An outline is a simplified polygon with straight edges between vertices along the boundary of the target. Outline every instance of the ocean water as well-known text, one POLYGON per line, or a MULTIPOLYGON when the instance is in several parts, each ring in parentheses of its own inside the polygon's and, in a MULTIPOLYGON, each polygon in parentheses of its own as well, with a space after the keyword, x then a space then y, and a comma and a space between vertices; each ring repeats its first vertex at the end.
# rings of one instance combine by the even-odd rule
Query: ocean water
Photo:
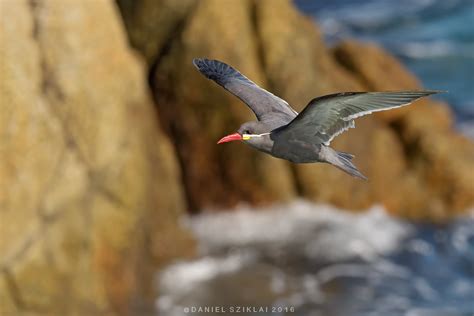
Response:
POLYGON ((322 28, 327 41, 332 44, 346 38, 356 38, 360 40, 376 42, 401 59, 407 67, 420 78, 426 88, 449 91, 437 97, 450 103, 457 118, 459 127, 474 135, 474 0, 333 0, 329 1, 295 0, 296 5, 305 13, 314 17, 322 28))
POLYGON ((374 207, 364 213, 356 214, 342 211, 328 205, 318 205, 303 201, 257 210, 243 206, 231 212, 203 215, 188 219, 188 225, 198 239, 200 255, 196 260, 178 262, 165 269, 156 281, 161 295, 155 301, 159 315, 171 316, 188 314, 199 315, 235 315, 239 307, 242 315, 383 316, 474 316, 474 213, 442 226, 416 224, 392 218, 380 207, 374 207))

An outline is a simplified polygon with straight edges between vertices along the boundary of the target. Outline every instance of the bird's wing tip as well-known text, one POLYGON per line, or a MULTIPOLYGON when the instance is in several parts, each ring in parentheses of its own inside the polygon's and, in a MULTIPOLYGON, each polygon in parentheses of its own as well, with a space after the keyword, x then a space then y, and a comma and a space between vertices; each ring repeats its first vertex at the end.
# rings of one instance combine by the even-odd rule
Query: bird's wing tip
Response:
POLYGON ((202 72, 206 72, 210 69, 215 69, 218 65, 222 64, 228 66, 228 65, 216 59, 210 59, 203 57, 197 57, 192 60, 193 65, 200 71, 202 72))
POLYGON ((205 58, 193 58, 192 62, 195 67, 200 68, 207 59, 205 58))
POLYGON ((433 94, 445 93, 449 93, 449 91, 447 90, 427 90, 427 93, 428 91, 430 95, 433 94))

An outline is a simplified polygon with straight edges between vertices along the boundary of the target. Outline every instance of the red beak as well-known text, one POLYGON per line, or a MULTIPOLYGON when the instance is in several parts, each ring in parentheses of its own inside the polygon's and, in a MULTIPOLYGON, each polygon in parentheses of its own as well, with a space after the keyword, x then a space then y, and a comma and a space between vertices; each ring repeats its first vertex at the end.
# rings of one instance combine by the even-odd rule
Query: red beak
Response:
POLYGON ((238 133, 234 133, 229 135, 228 135, 220 139, 217 143, 218 144, 219 144, 232 141, 241 140, 242 140, 242 136, 238 133))

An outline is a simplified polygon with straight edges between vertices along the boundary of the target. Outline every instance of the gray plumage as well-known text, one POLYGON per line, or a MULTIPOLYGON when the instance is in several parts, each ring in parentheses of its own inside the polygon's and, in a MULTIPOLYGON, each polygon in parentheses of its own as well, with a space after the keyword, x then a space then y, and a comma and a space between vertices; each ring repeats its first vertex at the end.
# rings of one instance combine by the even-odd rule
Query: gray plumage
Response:
POLYGON ((338 152, 329 147, 330 142, 338 135, 347 130, 355 127, 354 119, 374 112, 392 109, 404 106, 422 97, 437 93, 440 91, 407 91, 385 92, 348 92, 332 94, 316 98, 310 101, 304 110, 299 114, 291 108, 287 102, 260 87, 232 67, 220 61, 196 58, 192 62, 204 76, 213 80, 247 104, 257 117, 257 121, 244 123, 239 129, 238 133, 246 143, 255 148, 279 158, 285 159, 297 163, 307 163, 322 162, 329 163, 356 177, 366 179, 351 162, 353 155, 342 152, 338 152))
POLYGON ((216 60, 200 59, 194 59, 193 63, 203 75, 217 83, 247 104, 257 117, 258 121, 264 123, 272 129, 279 127, 289 122, 299 114, 290 107, 288 103, 284 100, 263 89, 250 80, 232 67, 222 62, 216 60))

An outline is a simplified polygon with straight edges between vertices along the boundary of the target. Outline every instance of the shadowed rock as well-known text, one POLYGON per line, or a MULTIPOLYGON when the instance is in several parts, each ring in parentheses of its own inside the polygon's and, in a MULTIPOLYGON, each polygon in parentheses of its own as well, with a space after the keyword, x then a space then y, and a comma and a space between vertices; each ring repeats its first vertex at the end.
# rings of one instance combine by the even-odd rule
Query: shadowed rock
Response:
POLYGON ((133 47, 140 51, 143 55, 146 61, 150 64, 156 61, 161 53, 167 49, 166 45, 176 36, 179 34, 188 14, 196 4, 198 0, 158 0, 142 0, 138 1, 132 0, 117 0, 118 5, 128 32, 130 41, 133 47))
POLYGON ((152 86, 161 116, 161 122, 175 143, 183 172, 183 179, 191 210, 196 211, 205 207, 218 207, 235 205, 238 201, 248 201, 254 203, 289 199, 294 196, 294 192, 291 172, 286 162, 258 154, 242 146, 222 146, 217 150, 216 142, 226 133, 236 130, 243 121, 252 119, 253 113, 235 97, 220 89, 217 85, 209 82, 198 73, 192 64, 193 57, 206 56, 227 61, 240 69, 255 82, 265 87, 266 83, 258 57, 258 44, 256 40, 250 1, 238 1, 226 2, 225 11, 220 0, 200 1, 187 20, 180 35, 175 37, 169 45, 170 49, 161 59, 153 73, 152 86))

